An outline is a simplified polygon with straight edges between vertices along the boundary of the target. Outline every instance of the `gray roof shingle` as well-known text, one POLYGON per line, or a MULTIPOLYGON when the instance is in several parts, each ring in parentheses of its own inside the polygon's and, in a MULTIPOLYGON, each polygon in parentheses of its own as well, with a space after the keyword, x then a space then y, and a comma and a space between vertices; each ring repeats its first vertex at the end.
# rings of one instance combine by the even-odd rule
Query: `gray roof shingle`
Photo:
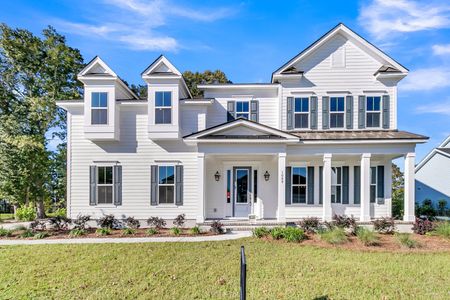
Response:
POLYGON ((306 132, 302 131, 294 132, 290 131, 289 133, 299 137, 302 140, 379 140, 402 139, 428 139, 428 137, 404 131, 393 130, 385 131, 380 130, 378 131, 372 131, 354 130, 352 131, 308 131, 306 132))

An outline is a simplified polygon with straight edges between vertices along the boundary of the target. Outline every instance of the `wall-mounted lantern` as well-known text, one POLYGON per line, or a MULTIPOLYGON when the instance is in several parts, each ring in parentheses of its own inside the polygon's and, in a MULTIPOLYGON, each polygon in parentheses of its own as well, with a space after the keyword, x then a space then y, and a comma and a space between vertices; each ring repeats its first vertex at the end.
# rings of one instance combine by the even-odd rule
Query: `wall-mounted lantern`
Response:
POLYGON ((266 171, 263 176, 264 176, 266 182, 267 181, 270 179, 270 175, 267 170, 266 171))
POLYGON ((214 173, 215 181, 219 181, 220 180, 220 176, 221 176, 219 172, 217 170, 215 174, 214 173))

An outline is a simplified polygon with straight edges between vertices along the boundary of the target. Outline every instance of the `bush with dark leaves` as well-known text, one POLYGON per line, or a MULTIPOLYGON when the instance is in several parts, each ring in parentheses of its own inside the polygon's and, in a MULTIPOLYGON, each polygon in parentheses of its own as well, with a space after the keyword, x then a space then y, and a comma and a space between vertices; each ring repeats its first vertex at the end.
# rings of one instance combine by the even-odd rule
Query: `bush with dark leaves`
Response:
POLYGON ((33 231, 42 231, 46 230, 46 221, 44 220, 36 220, 30 223, 30 229, 33 231))
POLYGON ((320 219, 316 217, 308 217, 298 222, 299 227, 305 231, 303 232, 310 233, 314 233, 318 231, 320 227, 320 219))
POLYGON ((185 218, 185 214, 181 214, 179 215, 173 220, 173 224, 177 227, 183 227, 183 225, 184 225, 186 221, 185 218))
POLYGON ((434 230, 435 226, 433 222, 427 219, 424 219, 416 218, 412 230, 413 228, 413 232, 419 234, 419 235, 423 235, 434 230))
POLYGON ((163 229, 166 225, 166 221, 164 219, 157 217, 151 217, 147 220, 147 224, 152 227, 158 230, 163 229))
POLYGON ((74 228, 75 229, 85 231, 87 227, 87 221, 88 223, 91 219, 89 215, 78 215, 76 219, 73 220, 74 228))
POLYGON ((340 228, 347 229, 348 229, 353 236, 354 234, 355 236, 357 227, 355 218, 352 216, 349 217, 345 215, 334 215, 333 220, 333 225, 340 228))
POLYGON ((49 218, 49 224, 52 225, 53 228, 58 231, 63 230, 67 230, 69 226, 71 223, 71 219, 68 218, 63 216, 54 216, 56 217, 49 218))
POLYGON ((210 227, 210 231, 217 234, 221 234, 225 232, 224 228, 222 223, 216 220, 212 222, 210 227))
POLYGON ((376 231, 380 233, 391 234, 393 234, 396 228, 395 222, 393 218, 387 218, 383 217, 379 219, 373 221, 374 229, 376 231))
POLYGON ((97 225, 102 228, 107 229, 116 229, 120 227, 120 222, 118 219, 117 220, 113 214, 109 214, 111 215, 106 215, 103 217, 97 220, 97 225))
POLYGON ((124 222, 127 228, 134 229, 138 229, 140 227, 140 223, 139 220, 138 220, 133 217, 126 217, 128 218, 124 219, 124 222))

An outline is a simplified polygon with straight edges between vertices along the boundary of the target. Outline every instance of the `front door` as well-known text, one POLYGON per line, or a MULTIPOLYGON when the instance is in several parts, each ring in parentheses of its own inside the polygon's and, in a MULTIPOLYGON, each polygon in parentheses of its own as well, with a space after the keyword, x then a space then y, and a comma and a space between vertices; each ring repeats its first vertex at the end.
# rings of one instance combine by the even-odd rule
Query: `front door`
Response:
POLYGON ((249 214, 251 214, 252 195, 251 194, 251 167, 234 167, 234 185, 235 189, 233 205, 233 217, 243 217, 247 218, 249 214))

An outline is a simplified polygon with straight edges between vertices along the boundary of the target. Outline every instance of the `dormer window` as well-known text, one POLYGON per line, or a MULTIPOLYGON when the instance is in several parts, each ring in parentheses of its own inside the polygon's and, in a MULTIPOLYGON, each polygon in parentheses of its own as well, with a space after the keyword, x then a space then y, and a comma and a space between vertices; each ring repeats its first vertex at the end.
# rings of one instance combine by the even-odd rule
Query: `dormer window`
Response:
POLYGON ((309 127, 309 98, 295 98, 294 107, 294 126, 295 128, 308 129, 309 127))
POLYGON ((172 93, 169 91, 158 91, 156 92, 155 93, 155 124, 171 124, 172 122, 172 93))
POLYGON ((344 124, 345 104, 344 97, 331 97, 330 100, 330 128, 344 128, 344 124))
POLYGON ((93 92, 91 95, 91 124, 94 125, 104 125, 108 124, 108 104, 107 106, 108 100, 107 102, 108 94, 105 92, 93 92))
POLYGON ((236 104, 236 118, 244 118, 249 119, 250 112, 249 107, 249 102, 247 101, 237 101, 236 104))
POLYGON ((379 128, 380 126, 381 112, 381 97, 379 96, 368 96, 366 99, 366 127, 371 128, 379 128))

